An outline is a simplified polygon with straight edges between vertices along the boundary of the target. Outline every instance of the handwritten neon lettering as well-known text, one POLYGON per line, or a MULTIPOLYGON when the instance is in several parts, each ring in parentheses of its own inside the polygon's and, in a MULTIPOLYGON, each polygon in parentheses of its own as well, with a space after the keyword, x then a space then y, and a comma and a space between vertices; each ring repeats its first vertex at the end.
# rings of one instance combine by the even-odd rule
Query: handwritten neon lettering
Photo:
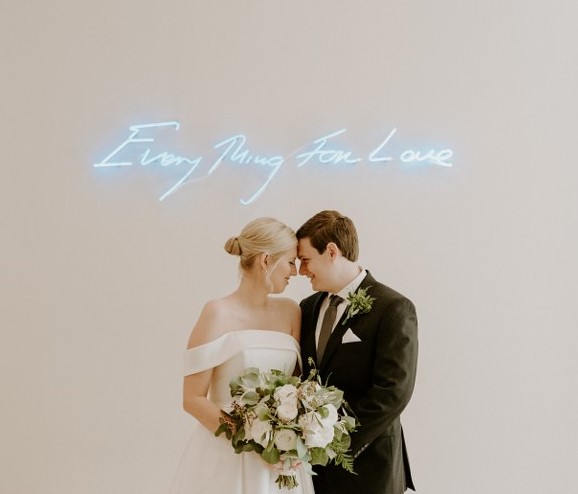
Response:
POLYGON ((354 164, 360 162, 361 158, 350 159, 352 153, 347 151, 332 149, 324 149, 329 139, 333 138, 346 132, 346 129, 342 129, 322 137, 314 141, 314 143, 319 145, 313 150, 308 152, 302 153, 297 156, 297 167, 301 167, 311 160, 314 159, 321 163, 330 164, 337 164, 341 163, 354 164))
POLYGON ((137 164, 143 167, 158 166, 165 168, 185 169, 185 173, 162 194, 158 200, 164 200, 185 185, 209 179, 217 169, 225 163, 236 166, 250 166, 266 170, 266 176, 255 191, 247 197, 238 199, 244 205, 251 204, 262 195, 284 165, 300 150, 307 149, 294 157, 294 164, 298 169, 306 165, 312 166, 316 163, 322 165, 331 165, 332 170, 342 166, 358 166, 362 162, 386 164, 397 161, 403 165, 418 164, 452 167, 453 150, 447 148, 423 150, 407 148, 397 152, 392 148, 397 129, 393 128, 381 143, 370 152, 365 159, 360 155, 345 149, 336 143, 336 138, 346 133, 345 128, 323 135, 286 156, 257 154, 247 145, 248 139, 244 134, 237 134, 217 142, 213 147, 216 155, 208 160, 203 156, 191 157, 183 156, 164 149, 154 150, 161 130, 171 130, 176 133, 181 129, 178 121, 129 125, 129 136, 124 140, 93 167, 125 167, 137 164), (203 168, 208 171, 202 172, 201 163, 207 164, 203 168))
POLYGON ((148 129, 152 128, 155 129, 161 127, 175 127, 175 131, 179 130, 180 126, 179 122, 173 121, 169 121, 169 122, 155 123, 130 126, 131 135, 116 148, 99 163, 94 164, 95 167, 104 167, 127 166, 133 165, 133 162, 110 162, 109 160, 116 155, 130 144, 133 144, 149 142, 154 142, 154 137, 137 137, 143 129, 148 129))
POLYGON ((368 158, 370 162, 388 162, 394 159, 390 156, 384 156, 380 157, 379 154, 382 150, 388 143, 393 137, 397 130, 395 127, 386 138, 375 150, 371 152, 368 158))
MULTIPOLYGON (((179 122, 173 121, 154 123, 130 126, 131 135, 100 162, 93 165, 96 167, 105 167, 128 166, 134 165, 134 161, 119 161, 115 162, 110 160, 121 152, 127 150, 128 145, 134 145, 146 143, 155 143, 155 138, 151 136, 147 137, 139 137, 142 131, 150 129, 157 129, 165 127, 174 127, 175 132, 179 130, 180 126, 179 122)), ((191 159, 164 151, 151 156, 152 150, 149 146, 142 154, 139 161, 141 166, 147 166, 158 162, 162 167, 182 165, 184 163, 191 165, 188 171, 167 191, 161 196, 159 200, 163 200, 183 185, 200 163, 202 159, 201 157, 191 159)))
POLYGON ((193 165, 181 178, 158 199, 162 201, 173 193, 181 187, 189 178, 193 172, 194 172, 201 161, 200 157, 192 162, 193 165))
POLYGON ((442 166, 450 167, 453 165, 447 161, 445 161, 452 157, 453 153, 450 149, 446 149, 439 151, 431 150, 424 154, 419 151, 409 150, 404 151, 400 156, 400 160, 405 163, 418 162, 430 162, 430 163, 442 166))
POLYGON ((262 194, 283 164, 284 160, 282 156, 278 156, 266 157, 252 154, 244 147, 247 139, 244 135, 237 135, 219 142, 214 146, 215 150, 225 146, 223 153, 217 159, 211 168, 208 173, 210 174, 226 159, 233 163, 238 163, 244 165, 252 163, 262 166, 270 167, 271 170, 266 180, 258 190, 248 199, 240 199, 240 202, 245 205, 252 203, 262 194))

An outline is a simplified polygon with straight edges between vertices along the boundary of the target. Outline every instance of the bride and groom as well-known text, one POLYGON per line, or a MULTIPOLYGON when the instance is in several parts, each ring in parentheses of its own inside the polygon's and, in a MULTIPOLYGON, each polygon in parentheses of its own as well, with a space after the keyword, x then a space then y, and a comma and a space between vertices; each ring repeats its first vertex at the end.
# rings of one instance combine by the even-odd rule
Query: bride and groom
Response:
POLYGON ((261 218, 250 222, 239 235, 228 240, 225 245, 226 252, 240 257, 241 281, 233 293, 205 305, 191 334, 185 356, 183 407, 197 419, 169 494, 271 494, 285 492, 296 494, 400 494, 413 486, 399 415, 410 400, 415 380, 417 356, 417 320, 414 306, 407 298, 375 280, 370 273, 358 265, 358 241, 355 227, 350 219, 337 212, 327 210, 314 215, 295 232, 274 218, 261 218), (253 452, 236 454, 225 436, 214 437, 224 410, 231 401, 229 381, 248 367, 278 369, 290 374, 296 372, 308 376, 310 362, 314 362, 322 381, 340 389, 360 424, 351 437, 351 451, 354 460, 355 475, 334 464, 314 468, 314 477, 300 469, 296 469, 297 487, 287 491, 274 484, 278 472, 253 452), (298 304, 291 299, 269 296, 283 292, 291 277, 297 275, 296 258, 300 261, 299 274, 307 276, 315 293, 298 304))

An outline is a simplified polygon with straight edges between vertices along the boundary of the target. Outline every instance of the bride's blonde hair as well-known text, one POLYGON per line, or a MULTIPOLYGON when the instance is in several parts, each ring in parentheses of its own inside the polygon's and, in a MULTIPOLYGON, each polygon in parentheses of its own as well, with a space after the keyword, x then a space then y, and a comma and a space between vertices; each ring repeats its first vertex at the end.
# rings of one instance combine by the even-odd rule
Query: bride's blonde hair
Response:
POLYGON ((282 222, 273 218, 268 217, 264 217, 253 220, 246 225, 238 236, 232 237, 227 240, 224 247, 227 252, 232 255, 236 255, 240 257, 240 268, 246 271, 252 267, 257 257, 262 253, 266 253, 271 256, 274 262, 284 253, 293 248, 297 245, 297 239, 293 230, 282 222))

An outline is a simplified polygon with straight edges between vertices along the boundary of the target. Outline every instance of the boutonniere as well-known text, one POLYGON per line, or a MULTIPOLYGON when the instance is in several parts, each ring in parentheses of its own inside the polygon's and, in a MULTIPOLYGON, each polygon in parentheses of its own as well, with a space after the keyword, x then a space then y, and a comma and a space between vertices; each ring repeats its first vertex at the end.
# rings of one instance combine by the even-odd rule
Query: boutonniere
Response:
POLYGON ((355 291, 349 293, 346 299, 348 301, 348 305, 346 309, 346 316, 342 323, 343 325, 351 318, 358 314, 364 314, 370 312, 375 298, 370 296, 367 292, 370 287, 364 288, 359 288, 355 291))

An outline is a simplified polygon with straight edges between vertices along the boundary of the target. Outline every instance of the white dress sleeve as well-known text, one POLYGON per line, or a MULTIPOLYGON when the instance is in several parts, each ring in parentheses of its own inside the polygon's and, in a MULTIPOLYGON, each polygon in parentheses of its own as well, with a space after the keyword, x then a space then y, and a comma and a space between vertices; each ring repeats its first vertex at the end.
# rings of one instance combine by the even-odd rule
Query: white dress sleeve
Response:
POLYGON ((251 348, 290 349, 296 352, 298 360, 300 361, 300 347, 298 343, 291 335, 271 330, 240 330, 226 333, 214 340, 202 345, 185 350, 184 355, 184 375, 186 376, 217 367, 233 357, 242 350, 251 348))

